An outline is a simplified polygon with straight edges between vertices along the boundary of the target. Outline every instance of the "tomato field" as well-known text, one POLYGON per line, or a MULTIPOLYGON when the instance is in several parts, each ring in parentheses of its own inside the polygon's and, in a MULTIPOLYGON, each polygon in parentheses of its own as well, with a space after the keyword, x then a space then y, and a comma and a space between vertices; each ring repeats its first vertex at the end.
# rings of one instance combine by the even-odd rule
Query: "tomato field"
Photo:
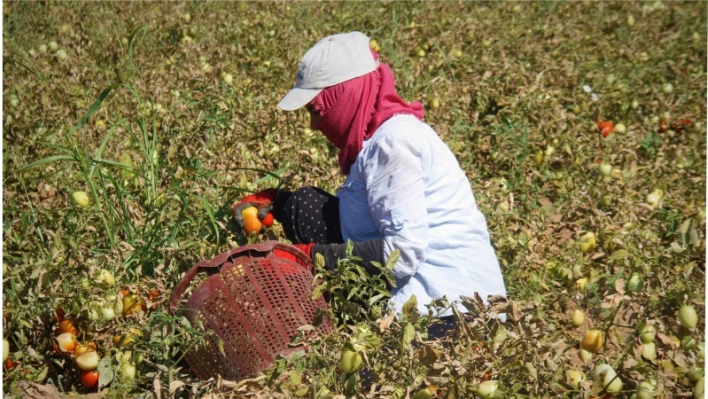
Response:
POLYGON ((3 397, 170 398, 702 398, 704 379, 706 221, 706 2, 322 2, 285 3, 215 2, 8 2, 3 2, 3 397), (337 273, 321 272, 334 284, 317 288, 331 297, 329 315, 341 327, 333 334, 294 339, 304 352, 278 360, 265 370, 242 381, 198 380, 185 361, 185 353, 204 343, 208 333, 168 310, 168 300, 177 282, 193 264, 249 242, 286 239, 277 221, 263 234, 244 239, 231 220, 231 205, 247 194, 278 185, 292 190, 309 184, 334 193, 344 180, 337 163, 336 150, 321 133, 310 131, 305 109, 286 114, 275 105, 292 86, 301 56, 323 36, 356 30, 364 32, 396 76, 396 88, 404 101, 422 101, 426 120, 447 144, 470 179, 477 203, 486 218, 508 290, 508 298, 462 298, 469 312, 452 336, 430 341, 425 332, 446 299, 422 314, 406 306, 398 317, 373 295, 386 285, 382 278, 361 279, 354 258, 342 261, 337 273), (353 294, 349 299, 336 294, 335 285, 353 294))

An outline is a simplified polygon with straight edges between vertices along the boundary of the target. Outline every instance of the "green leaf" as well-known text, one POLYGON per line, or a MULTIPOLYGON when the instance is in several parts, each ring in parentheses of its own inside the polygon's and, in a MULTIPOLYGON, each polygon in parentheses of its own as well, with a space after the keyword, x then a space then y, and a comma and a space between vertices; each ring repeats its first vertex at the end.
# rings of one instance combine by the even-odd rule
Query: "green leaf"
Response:
POLYGON ((200 201, 205 209, 208 215, 214 229, 216 237, 216 242, 219 242, 219 231, 214 212, 207 199, 203 197, 199 196, 196 196, 200 201))
POLYGON ((396 250, 392 251, 389 257, 386 261, 386 269, 390 271, 394 268, 400 257, 400 250, 398 249, 394 249, 396 250))
POLYGON ((325 267, 325 259, 322 254, 318 253, 316 253, 315 258, 315 264, 318 270, 326 268, 325 267))
MULTIPOLYGON (((121 127, 124 122, 127 121, 127 118, 122 118, 109 129, 106 134, 101 143, 94 156, 94 162, 99 162, 101 158, 102 154, 106 147, 109 139, 118 128, 121 127)), ((92 176, 95 166, 93 164, 89 172, 89 177, 92 176)))
POLYGON ((102 102, 114 88, 118 87, 121 83, 114 83, 102 92, 97 99, 92 105, 82 119, 69 131, 69 135, 71 135, 83 127, 93 114, 99 109, 102 102))
POLYGON ((345 249, 345 255, 348 259, 349 258, 352 256, 353 246, 354 245, 352 241, 351 240, 347 240, 346 246, 345 249))
POLYGON ((48 366, 44 366, 41 371, 34 380, 34 381, 38 382, 42 382, 47 378, 49 369, 48 366))
POLYGON ((327 282, 323 282, 315 287, 313 290, 312 298, 310 299, 315 300, 321 297, 327 290, 327 282))
POLYGON ((369 306, 370 306, 382 299, 385 296, 382 294, 378 294, 374 296, 370 298, 369 298, 368 302, 369 306))
POLYGON ((55 156, 51 156, 31 163, 19 169, 18 172, 26 170, 39 166, 45 165, 45 164, 61 160, 66 160, 73 161, 76 159, 70 155, 57 155, 55 156))
POLYGON ((506 340, 507 336, 507 332, 504 326, 498 323, 497 322, 497 327, 496 331, 494 331, 492 336, 493 338, 493 342, 497 344, 501 344, 506 340))
POLYGON ((415 295, 411 295, 408 301, 404 304, 401 312, 405 320, 411 321, 411 322, 415 323, 419 316, 419 313, 417 307, 417 299, 415 295))
POLYGON ((97 370, 99 374, 98 388, 99 390, 103 387, 109 385, 113 381, 114 377, 114 372, 112 366, 112 357, 107 356, 102 358, 97 366, 97 370))
POLYGON ((32 74, 41 81, 43 81, 43 79, 42 75, 32 69, 24 64, 14 59, 10 58, 5 58, 5 62, 6 61, 12 62, 25 69, 32 74))
POLYGON ((610 261, 616 261, 624 259, 630 256, 629 252, 628 251, 624 249, 620 249, 611 254, 608 259, 610 261))
POLYGON ((289 382, 291 386, 298 386, 301 384, 302 380, 302 373, 295 370, 291 370, 290 375, 290 380, 289 382))
POLYGON ((141 39, 146 35, 148 26, 149 25, 145 24, 136 29, 130 34, 129 39, 128 51, 129 55, 130 63, 133 64, 133 46, 134 40, 136 36, 139 31, 144 30, 144 31, 143 35, 141 39))
POLYGON ((416 333, 414 326, 409 322, 404 329, 404 333, 402 339, 402 347, 407 350, 410 346, 411 341, 412 342, 415 337, 415 333, 416 333))

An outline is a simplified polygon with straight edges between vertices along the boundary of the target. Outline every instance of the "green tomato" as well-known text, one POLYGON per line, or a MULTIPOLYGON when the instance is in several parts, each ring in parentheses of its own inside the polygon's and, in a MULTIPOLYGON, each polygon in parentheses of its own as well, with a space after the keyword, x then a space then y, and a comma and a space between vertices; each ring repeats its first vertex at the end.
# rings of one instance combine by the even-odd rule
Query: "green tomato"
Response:
POLYGON ((417 391, 413 397, 413 399, 431 399, 433 398, 433 394, 428 388, 424 388, 418 391, 417 391))
POLYGON ((352 351, 343 351, 340 361, 340 367, 343 373, 350 374, 358 372, 363 366, 363 360, 360 354, 356 352, 352 351))
POLYGON ((693 390, 693 398, 696 399, 703 399, 704 397, 704 379, 702 376, 696 383, 693 390))
POLYGON ((646 324, 646 322, 642 322, 639 328, 640 339, 642 343, 646 344, 654 342, 656 333, 655 326, 646 324))
POLYGON ((127 362, 123 362, 120 367, 119 372, 122 378, 126 383, 130 383, 134 381, 136 374, 136 367, 133 363, 127 362))
POLYGON ((694 367, 688 371, 687 376, 690 380, 694 382, 698 382, 698 380, 704 376, 704 372, 703 368, 699 367, 694 367))
POLYGON ((495 393, 498 388, 498 382, 493 380, 488 380, 480 383, 476 391, 477 395, 484 399, 491 399, 495 397, 495 393))
POLYGON ((679 317, 679 321, 682 326, 686 328, 691 329, 695 328, 697 324, 698 318, 697 314, 693 306, 689 305, 685 305, 680 308, 678 316, 679 317))

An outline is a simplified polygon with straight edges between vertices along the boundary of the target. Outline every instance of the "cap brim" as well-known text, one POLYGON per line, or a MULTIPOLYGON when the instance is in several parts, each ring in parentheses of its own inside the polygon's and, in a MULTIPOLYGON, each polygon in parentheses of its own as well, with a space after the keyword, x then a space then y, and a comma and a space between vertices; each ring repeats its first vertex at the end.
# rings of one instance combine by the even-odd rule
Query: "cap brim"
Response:
POLYGON ((298 109, 304 106, 317 96, 323 89, 305 89, 296 87, 290 90, 277 105, 280 109, 287 111, 293 111, 298 109))

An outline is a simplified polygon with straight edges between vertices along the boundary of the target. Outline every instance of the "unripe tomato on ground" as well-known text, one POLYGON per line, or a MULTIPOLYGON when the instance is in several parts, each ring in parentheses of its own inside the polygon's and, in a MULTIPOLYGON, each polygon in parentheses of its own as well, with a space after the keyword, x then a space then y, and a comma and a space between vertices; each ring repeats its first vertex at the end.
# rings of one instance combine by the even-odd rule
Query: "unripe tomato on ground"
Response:
POLYGON ((588 330, 585 334, 581 345, 582 349, 583 349, 591 353, 596 353, 602 348, 603 344, 603 335, 601 331, 597 330, 588 330))
POLYGON ((680 324, 684 327, 690 329, 695 328, 697 324, 698 318, 697 314, 693 306, 689 305, 685 305, 680 308, 678 315, 680 324))
POLYGON ((86 370, 81 372, 81 381, 84 386, 89 389, 95 389, 98 385, 99 377, 100 377, 99 373, 95 370, 86 370))
POLYGON ((418 391, 417 391, 413 397, 413 399, 432 399, 433 395, 432 391, 427 388, 424 388, 418 391))
POLYGON ((572 315, 572 322, 574 326, 579 326, 583 324, 584 320, 584 314, 583 310, 575 309, 572 315))
POLYGON ((79 357, 87 352, 96 351, 97 347, 97 343, 92 341, 84 345, 85 344, 78 344, 73 353, 74 356, 78 358, 79 357))
POLYGON ((72 193, 72 198, 77 205, 81 207, 86 207, 90 204, 90 200, 88 194, 84 191, 77 191, 72 193))
POLYGON ((142 310, 142 300, 139 295, 130 292, 122 299, 123 309, 123 315, 129 315, 137 312, 142 310))
POLYGON ((84 371, 96 369, 100 360, 100 357, 97 352, 93 351, 89 351, 91 352, 87 352, 76 358, 76 363, 79 368, 84 371))
POLYGON ((498 388, 498 381, 490 380, 489 381, 485 381, 479 384, 477 388, 476 393, 483 399, 490 399, 495 397, 495 393, 498 388))
POLYGON ((126 383, 130 383, 135 379, 136 373, 136 369, 135 365, 129 362, 124 362, 126 363, 122 363, 119 369, 119 372, 122 378, 126 383))

